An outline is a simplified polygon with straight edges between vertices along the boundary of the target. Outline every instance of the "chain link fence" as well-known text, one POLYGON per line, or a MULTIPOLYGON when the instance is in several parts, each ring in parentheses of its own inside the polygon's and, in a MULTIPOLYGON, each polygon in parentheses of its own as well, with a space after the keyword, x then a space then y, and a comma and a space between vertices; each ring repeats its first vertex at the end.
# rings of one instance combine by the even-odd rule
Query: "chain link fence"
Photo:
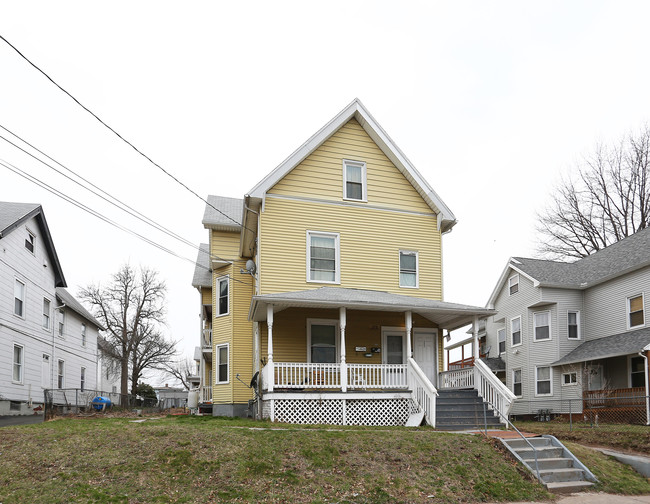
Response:
POLYGON ((44 419, 48 420, 56 416, 66 416, 87 413, 108 412, 134 412, 138 414, 160 412, 176 406, 175 400, 171 399, 158 400, 157 398, 146 398, 138 396, 94 390, 82 389, 46 389, 44 393, 44 419))
POLYGON ((576 429, 608 427, 624 430, 628 426, 648 426, 648 410, 650 397, 643 395, 633 395, 609 397, 605 394, 596 396, 592 395, 584 399, 558 400, 537 400, 533 401, 515 400, 510 413, 510 418, 514 421, 552 422, 556 424, 566 424, 569 431, 576 429))

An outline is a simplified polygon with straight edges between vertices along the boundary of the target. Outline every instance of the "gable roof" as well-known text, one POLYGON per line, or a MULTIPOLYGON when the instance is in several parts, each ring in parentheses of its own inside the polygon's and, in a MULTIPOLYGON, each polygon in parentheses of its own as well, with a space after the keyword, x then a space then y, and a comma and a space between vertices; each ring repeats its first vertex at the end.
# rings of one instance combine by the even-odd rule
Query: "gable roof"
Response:
POLYGON ((269 190, 351 119, 355 118, 366 132, 383 152, 412 185, 428 205, 438 216, 438 224, 442 232, 449 231, 456 223, 455 216, 433 189, 429 185, 409 160, 367 110, 357 97, 351 103, 311 137, 301 146, 255 186, 251 189, 247 195, 253 198, 263 199, 269 190))
POLYGON ((524 275, 532 280, 535 286, 577 289, 582 290, 644 267, 650 265, 650 228, 646 228, 595 253, 571 263, 566 262, 517 257, 511 258, 500 278, 488 302, 488 306, 492 306, 507 279, 509 269, 524 275))
POLYGON ((102 330, 106 329, 95 319, 95 317, 88 312, 65 288, 57 287, 56 290, 56 296, 65 306, 75 312, 83 318, 102 330))
POLYGON ((50 262, 54 272, 55 284, 56 287, 63 287, 67 286, 63 273, 41 205, 37 204, 8 202, 0 202, 0 240, 29 220, 35 218, 39 227, 40 236, 44 241, 50 262))
POLYGON ((192 286, 197 288, 204 287, 212 287, 212 271, 210 265, 210 260, 209 245, 204 243, 199 246, 192 283, 192 286))
POLYGON ((243 199, 226 197, 213 195, 209 195, 207 201, 202 222, 205 228, 226 231, 240 231, 243 212, 243 199))

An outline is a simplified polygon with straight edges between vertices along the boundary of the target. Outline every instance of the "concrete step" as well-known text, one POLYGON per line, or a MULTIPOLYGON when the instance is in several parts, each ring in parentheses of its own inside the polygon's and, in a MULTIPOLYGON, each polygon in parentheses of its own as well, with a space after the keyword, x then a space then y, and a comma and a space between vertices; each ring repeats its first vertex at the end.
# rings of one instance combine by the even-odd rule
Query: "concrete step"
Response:
POLYGON ((567 482, 552 482, 545 485, 548 491, 555 493, 575 493, 590 487, 594 485, 593 483, 586 481, 571 481, 567 482))
POLYGON ((500 422, 498 418, 493 416, 491 417, 487 417, 486 422, 485 422, 482 416, 478 417, 471 415, 457 415, 452 417, 437 417, 437 421, 448 424, 474 424, 479 426, 483 426, 486 423, 490 426, 495 425, 500 425, 500 422))
POLYGON ((478 398, 474 397, 475 398, 469 398, 463 397, 459 398, 445 397, 438 397, 436 401, 437 405, 449 406, 460 405, 476 405, 474 404, 483 405, 482 401, 478 398))
POLYGON ((535 461, 535 451, 537 454, 537 459, 560 458, 563 454, 563 449, 559 447, 541 447, 534 450, 530 448, 521 449, 517 449, 516 452, 523 460, 528 461, 530 460, 535 461))
MULTIPOLYGON (((569 458, 547 458, 545 459, 538 459, 538 466, 540 470, 552 469, 556 469, 573 468, 573 460, 569 458)), ((531 464, 534 465, 534 459, 531 464)))
POLYGON ((517 438, 505 440, 503 441, 509 446, 515 450, 524 449, 529 449, 531 445, 535 447, 540 447, 551 446, 550 440, 546 438, 540 437, 530 437, 526 438, 530 445, 522 438, 517 438))
MULTIPOLYGON (((565 468, 563 469, 546 469, 544 470, 540 469, 539 473, 541 478, 544 483, 559 482, 568 482, 585 481, 583 469, 569 468, 565 468)), ((534 470, 534 461, 532 464, 534 470)))
POLYGON ((491 410, 486 410, 484 414, 483 408, 437 408, 437 416, 440 417, 467 416, 473 416, 480 417, 481 419, 485 416, 489 418, 490 417, 496 417, 495 413, 491 410))

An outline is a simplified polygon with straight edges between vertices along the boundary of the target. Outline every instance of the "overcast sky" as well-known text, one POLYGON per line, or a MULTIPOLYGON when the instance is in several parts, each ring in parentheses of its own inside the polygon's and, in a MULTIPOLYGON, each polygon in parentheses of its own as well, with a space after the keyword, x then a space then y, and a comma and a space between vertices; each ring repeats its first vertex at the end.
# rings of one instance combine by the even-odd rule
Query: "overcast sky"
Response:
MULTIPOLYGON (((532 256, 536 251, 535 214, 543 209, 554 184, 599 142, 613 142, 647 122, 650 114, 649 1, 593 1, 303 2, 154 1, 8 2, 0 3, 0 34, 80 101, 169 172, 202 196, 214 194, 239 198, 357 96, 457 216, 459 223, 443 240, 445 300, 484 306, 510 255, 532 256)), ((0 123, 72 170, 193 243, 208 241, 201 222, 205 204, 150 164, 66 96, 6 44, 0 40, 0 123)), ((181 341, 181 351, 191 357, 199 336, 198 294, 191 286, 195 250, 124 215, 0 139, 0 158, 191 261, 171 256, 89 215, 0 166, 0 200, 42 203, 71 293, 90 283, 105 282, 125 262, 157 268, 167 283, 169 335, 181 341)), ((17 141, 1 129, 1 136, 17 141)))

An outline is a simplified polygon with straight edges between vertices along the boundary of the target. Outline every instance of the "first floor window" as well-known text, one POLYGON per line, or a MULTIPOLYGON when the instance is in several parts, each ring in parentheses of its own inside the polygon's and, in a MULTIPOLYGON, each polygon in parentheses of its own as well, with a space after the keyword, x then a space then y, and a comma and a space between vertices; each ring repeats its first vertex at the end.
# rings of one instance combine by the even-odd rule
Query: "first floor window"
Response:
POLYGON ((224 345, 217 345, 216 349, 217 355, 217 383, 228 383, 229 379, 229 348, 228 343, 224 345))
POLYGON ((564 386, 573 385, 577 384, 577 372, 568 372, 570 373, 566 373, 562 374, 562 385, 564 386))
POLYGON ((513 392, 515 396, 520 397, 522 396, 522 370, 520 369, 516 369, 518 370, 513 370, 513 392))
POLYGON ((538 312, 533 314, 534 331, 534 335, 535 341, 547 340, 551 338, 550 327, 550 314, 549 310, 544 312, 538 312))
POLYGON ((639 327, 644 325, 644 303, 643 294, 636 296, 628 298, 628 320, 629 328, 639 327))
POLYGON ((58 360, 57 377, 57 387, 60 389, 64 388, 65 362, 62 360, 58 360))
POLYGON ((25 317, 25 309, 24 305, 25 301, 25 284, 17 279, 16 278, 14 288, 14 314, 20 317, 25 317))
POLYGON ((84 391, 85 387, 86 375, 86 369, 85 367, 81 367, 80 378, 80 387, 81 391, 84 391))
POLYGON ((50 327, 50 311, 51 303, 49 299, 45 298, 43 300, 43 318, 42 325, 44 329, 49 329, 50 327))
POLYGON ((19 383, 23 382, 24 353, 24 349, 22 345, 14 344, 13 351, 13 374, 12 378, 14 382, 19 383))
POLYGON ((631 387, 645 387, 645 381, 644 358, 640 357, 632 357, 630 360, 631 371, 630 376, 631 387))
POLYGON ((568 326, 568 339, 580 339, 579 328, 579 312, 575 311, 568 311, 568 321, 567 319, 568 326))
POLYGON ((498 344, 499 354, 501 354, 505 353, 506 349, 506 332, 505 328, 502 328, 497 331, 498 340, 498 344))
POLYGON ((339 283, 340 279, 339 260, 339 235, 331 233, 318 233, 308 232, 308 281, 312 282, 335 283, 339 283))
POLYGON ((518 317, 511 320, 511 326, 512 346, 518 345, 522 343, 521 330, 521 317, 518 317))
POLYGON ((552 393, 551 378, 551 368, 547 366, 548 367, 536 367, 536 395, 549 395, 552 393))
POLYGON ((399 283, 400 287, 418 287, 418 253, 414 251, 399 251, 399 283))
POLYGON ((336 363, 336 324, 322 324, 314 323, 310 325, 310 362, 315 363, 336 363))
POLYGON ((229 312, 229 279, 230 278, 226 277, 218 280, 218 310, 217 315, 227 315, 229 312))

